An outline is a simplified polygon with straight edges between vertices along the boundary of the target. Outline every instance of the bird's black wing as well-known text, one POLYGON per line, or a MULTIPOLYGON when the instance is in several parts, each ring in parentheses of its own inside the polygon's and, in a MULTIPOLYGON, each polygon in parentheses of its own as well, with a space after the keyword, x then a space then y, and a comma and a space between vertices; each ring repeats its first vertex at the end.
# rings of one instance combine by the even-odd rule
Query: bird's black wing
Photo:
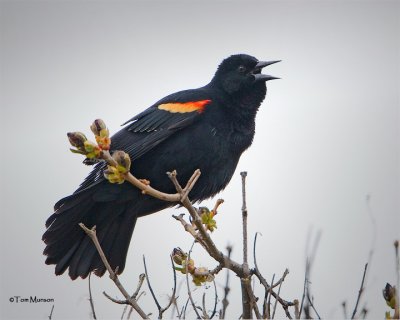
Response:
POLYGON ((170 97, 165 98, 138 115, 127 121, 125 124, 129 124, 127 127, 120 131, 112 138, 112 150, 122 150, 128 153, 133 161, 141 157, 160 143, 165 140, 175 132, 192 124, 204 111, 206 107, 211 101, 210 99, 191 99, 186 90, 181 95, 176 94, 170 97))
MULTIPOLYGON (((122 125, 128 125, 111 137, 111 152, 115 150, 121 150, 128 153, 133 161, 141 157, 159 144, 167 139, 175 132, 188 126, 198 119, 212 101, 201 89, 184 91, 168 96, 153 105, 141 113, 132 118, 122 125)), ((106 167, 105 162, 99 162, 93 169, 80 186, 73 194, 77 194, 104 180, 103 172, 106 167)), ((56 210, 67 198, 63 198, 55 206, 56 210)))

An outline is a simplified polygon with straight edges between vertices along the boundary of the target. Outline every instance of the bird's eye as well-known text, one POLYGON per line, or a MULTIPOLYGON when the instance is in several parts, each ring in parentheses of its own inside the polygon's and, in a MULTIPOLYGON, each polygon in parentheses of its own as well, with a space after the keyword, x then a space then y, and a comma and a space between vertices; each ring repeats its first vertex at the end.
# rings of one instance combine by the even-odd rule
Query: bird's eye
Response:
POLYGON ((242 65, 241 64, 238 68, 238 70, 240 73, 244 73, 246 70, 246 68, 242 65))

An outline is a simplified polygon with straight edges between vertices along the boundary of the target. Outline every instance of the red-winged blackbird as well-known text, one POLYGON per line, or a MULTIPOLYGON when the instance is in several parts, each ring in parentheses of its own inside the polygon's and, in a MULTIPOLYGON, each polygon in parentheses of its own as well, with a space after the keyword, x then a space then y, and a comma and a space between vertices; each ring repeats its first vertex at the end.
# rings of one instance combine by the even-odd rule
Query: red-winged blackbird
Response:
MULTIPOLYGON (((278 78, 260 73, 262 68, 279 61, 262 62, 249 55, 240 54, 230 56, 221 63, 210 83, 201 88, 182 91, 170 95, 160 100, 144 111, 126 122, 127 125, 112 137, 111 150, 122 150, 130 154, 132 162, 131 171, 136 177, 149 180, 154 188, 169 193, 175 193, 174 187, 166 175, 167 171, 177 170, 180 183, 184 185, 197 168, 203 173, 190 194, 191 201, 199 201, 211 197, 226 187, 234 172, 241 154, 251 145, 255 132, 255 116, 266 94, 266 81, 278 78)), ((105 268, 91 240, 77 224, 81 222, 90 227, 96 225, 98 238, 113 270, 118 266, 120 274, 124 269, 127 252, 137 218, 177 204, 162 201, 142 194, 140 190, 128 183, 118 184, 111 184, 102 176, 106 164, 98 163, 90 174, 73 194, 58 201, 55 206, 55 211, 46 222, 47 229, 42 238, 46 245, 44 252, 47 256, 46 264, 56 264, 55 273, 60 276, 68 267, 70 278, 75 279, 79 276, 84 278, 92 271, 100 277, 104 274, 105 268)))

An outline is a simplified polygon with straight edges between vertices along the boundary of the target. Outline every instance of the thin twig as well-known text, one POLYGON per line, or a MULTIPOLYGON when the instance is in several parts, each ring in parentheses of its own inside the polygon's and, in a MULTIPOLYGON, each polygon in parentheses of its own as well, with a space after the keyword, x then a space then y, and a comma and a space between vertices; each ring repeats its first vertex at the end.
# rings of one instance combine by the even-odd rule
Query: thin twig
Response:
POLYGON ((347 305, 346 301, 344 301, 342 302, 342 306, 344 317, 344 319, 347 319, 348 318, 347 313, 347 305))
MULTIPOLYGON (((258 234, 262 235, 261 233, 257 232, 256 233, 254 238, 253 249, 253 257, 255 269, 259 270, 257 263, 256 252, 256 248, 257 238, 258 234)), ((273 288, 277 287, 278 286, 282 284, 285 279, 288 274, 289 274, 289 270, 286 268, 282 276, 272 287, 273 288)), ((254 270, 251 270, 251 273, 255 274, 254 270)))
POLYGON ((132 298, 138 300, 138 295, 141 288, 145 279, 146 279, 146 275, 142 273, 142 274, 139 275, 139 281, 135 292, 133 293, 132 298))
POLYGON ((49 320, 52 320, 52 317, 54 308, 54 304, 53 303, 51 310, 51 311, 48 317, 49 320))
POLYGON ((137 303, 135 299, 133 299, 122 285, 117 275, 117 272, 112 269, 97 238, 95 226, 90 229, 86 227, 83 223, 79 223, 79 225, 85 232, 90 238, 93 242, 97 250, 102 261, 106 268, 109 273, 110 278, 115 284, 126 299, 126 304, 130 304, 139 314, 143 319, 148 319, 147 315, 140 307, 137 303))
POLYGON ((148 274, 145 256, 143 256, 144 270, 145 268, 145 275, 146 281, 152 296, 155 302, 159 312, 158 319, 162 319, 163 314, 172 304, 175 299, 176 289, 176 271, 174 267, 173 261, 171 256, 170 255, 171 262, 174 278, 174 283, 173 292, 169 302, 166 307, 162 308, 157 299, 150 283, 150 278, 148 274))
POLYGON ((256 232, 254 237, 253 248, 253 259, 255 268, 258 269, 256 254, 256 246, 257 238, 258 234, 262 235, 261 233, 257 232, 256 232))
POLYGON ((354 319, 357 312, 358 305, 363 291, 364 289, 364 283, 367 270, 368 266, 368 263, 366 263, 364 269, 362 280, 358 295, 355 307, 353 312, 352 315, 351 319, 354 319))
MULTIPOLYGON (((178 300, 179 296, 176 294, 179 294, 181 287, 182 286, 184 281, 179 281, 181 282, 177 283, 177 286, 175 294, 175 298, 173 301, 174 308, 172 308, 170 318, 171 319, 175 318, 175 312, 176 310, 178 319, 181 319, 181 315, 183 314, 183 306, 181 309, 178 304, 178 300)), ((176 276, 176 271, 175 274, 174 276, 176 276)), ((174 268, 175 270, 175 267, 174 268)))
POLYGON ((310 298, 309 291, 307 291, 307 297, 309 304, 316 314, 319 320, 320 318, 321 320, 321 318, 315 307, 313 303, 313 299, 310 298))
POLYGON ((213 276, 219 273, 223 268, 224 267, 223 264, 219 263, 221 264, 217 265, 218 266, 213 269, 214 270, 209 271, 209 274, 213 276))
POLYGON ((306 265, 304 279, 303 288, 303 292, 300 307, 300 316, 301 316, 303 309, 307 289, 308 281, 309 268, 310 268, 309 258, 307 256, 306 261, 306 265))
MULTIPOLYGON (((267 303, 268 299, 269 291, 275 297, 276 301, 278 301, 282 306, 284 308, 287 315, 289 318, 288 311, 288 306, 290 305, 285 305, 280 302, 285 302, 285 301, 281 299, 277 299, 276 296, 279 297, 279 293, 277 294, 273 291, 271 290, 277 286, 281 286, 289 272, 290 271, 286 268, 282 276, 274 285, 272 282, 270 287, 262 276, 257 265, 256 250, 257 238, 258 234, 262 234, 257 232, 255 235, 254 239, 253 250, 253 255, 254 265, 255 267, 251 272, 257 276, 262 284, 264 281, 265 293, 263 307, 263 318, 268 318, 270 317, 267 303), (261 282, 261 277, 264 280, 262 281, 261 282)), ((275 301, 275 305, 276 307, 276 303, 275 301)))
POLYGON ((270 317, 268 310, 268 297, 269 289, 268 291, 266 287, 265 286, 265 290, 263 302, 263 319, 269 319, 270 317))
POLYGON ((156 305, 158 310, 161 310, 161 307, 156 297, 152 287, 150 283, 149 277, 148 275, 146 263, 145 257, 143 254, 143 262, 144 266, 145 274, 146 281, 149 288, 151 294, 156 305))
POLYGON ((299 303, 300 302, 296 299, 292 302, 294 302, 295 315, 295 319, 300 319, 299 303))
POLYGON ((186 317, 186 312, 188 304, 190 300, 189 296, 184 307, 183 312, 183 319, 187 318, 186 317))
POLYGON ((218 294, 215 280, 213 278, 214 292, 215 293, 214 306, 213 311, 210 317, 211 320, 215 315, 217 310, 218 298, 218 294))
POLYGON ((271 287, 267 282, 266 279, 262 276, 258 269, 254 269, 253 271, 255 276, 259 279, 260 283, 263 285, 266 290, 267 291, 271 293, 274 298, 278 300, 285 312, 286 316, 290 319, 292 319, 292 317, 288 309, 288 307, 296 305, 294 303, 294 302, 287 301, 283 299, 272 290, 270 290, 270 286, 271 287))
POLYGON ((274 284, 274 281, 275 275, 274 273, 271 281, 271 285, 269 290, 269 294, 267 306, 268 313, 267 311, 268 317, 269 318, 271 318, 271 307, 270 309, 271 304, 272 288, 274 284))
POLYGON ((368 309, 364 306, 361 311, 360 317, 363 319, 365 319, 367 317, 368 309))
POLYGON ((172 305, 175 300, 176 302, 176 293, 177 283, 176 270, 174 267, 174 265, 172 257, 170 255, 171 264, 173 272, 174 278, 174 286, 172 291, 172 295, 169 302, 166 307, 159 311, 162 318, 162 314, 167 310, 168 310, 171 305, 172 305))
POLYGON ((377 234, 377 225, 375 216, 373 211, 371 207, 371 194, 367 194, 365 199, 366 201, 367 211, 371 222, 372 228, 372 237, 370 250, 368 256, 368 264, 370 264, 372 260, 373 255, 376 242, 377 234))
POLYGON ((396 272, 397 284, 396 289, 395 310, 393 318, 395 318, 399 319, 400 317, 400 265, 399 246, 399 240, 395 240, 394 244, 395 252, 395 268, 396 272))
POLYGON ((129 304, 127 300, 122 300, 116 299, 107 294, 104 290, 103 293, 103 295, 113 302, 117 304, 125 305, 129 304))
MULTIPOLYGON (((222 301, 222 309, 220 312, 220 319, 224 319, 226 314, 226 310, 229 304, 228 297, 229 291, 230 293, 229 280, 229 270, 227 270, 226 273, 226 280, 224 290, 224 297, 222 301)), ((226 248, 227 252, 227 257, 230 259, 232 251, 232 246, 228 245, 226 248)))
POLYGON ((196 231, 192 224, 188 223, 183 217, 186 215, 182 213, 177 216, 176 215, 172 215, 172 216, 175 220, 180 221, 186 232, 190 233, 196 240, 197 241, 207 250, 207 246, 206 245, 202 240, 202 239, 198 233, 196 231))
POLYGON ((128 313, 127 319, 131 319, 130 318, 134 309, 132 308, 134 307, 130 307, 130 309, 128 313))
POLYGON ((322 232, 319 230, 314 240, 313 246, 310 253, 308 253, 309 251, 309 244, 311 237, 312 232, 311 231, 309 232, 307 237, 306 254, 306 264, 304 282, 303 288, 303 292, 300 309, 300 317, 302 313, 305 300, 309 291, 309 287, 311 270, 316 254, 317 249, 320 241, 322 232))
POLYGON ((242 221, 243 227, 243 265, 248 268, 248 260, 247 247, 248 249, 247 240, 247 218, 248 214, 246 200, 246 180, 247 172, 241 172, 240 174, 242 178, 242 217, 243 223, 242 221))
POLYGON ((123 310, 123 312, 120 319, 123 320, 125 314, 128 309, 128 307, 133 308, 131 306, 127 305, 126 304, 123 310))
MULTIPOLYGON (((272 315, 272 319, 274 319, 277 306, 278 299, 277 301, 275 298, 275 301, 272 315)), ((279 295, 281 290, 281 288, 283 281, 281 281, 279 285, 277 294, 279 295)), ((284 277, 284 275, 283 275, 281 279, 285 278, 284 277)), ((286 273, 287 268, 285 271, 286 273)))
POLYGON ((206 311, 205 298, 206 295, 204 291, 202 298, 202 309, 203 319, 210 319, 206 311))
POLYGON ((218 199, 215 204, 213 210, 214 214, 217 214, 219 206, 224 203, 224 200, 222 199, 218 199))
POLYGON ((185 266, 186 270, 185 271, 186 275, 186 279, 188 294, 190 301, 194 310, 196 314, 198 319, 202 319, 201 318, 200 314, 199 314, 196 306, 191 293, 189 282, 188 273, 189 275, 188 268, 188 264, 190 260, 190 256, 195 243, 194 241, 190 249, 187 257, 186 260, 185 266))
POLYGON ((262 317, 259 311, 257 304, 257 299, 254 295, 253 291, 249 282, 246 283, 246 288, 247 294, 249 298, 250 309, 253 310, 255 314, 257 319, 262 319, 262 317))
POLYGON ((187 184, 184 189, 183 187, 183 192, 181 195, 181 202, 183 202, 185 200, 199 178, 201 174, 201 172, 198 168, 193 174, 192 176, 187 183, 187 184))
POLYGON ((91 274, 93 273, 89 272, 88 283, 89 295, 89 299, 92 312, 93 318, 94 319, 96 320, 97 319, 95 311, 93 299, 91 289, 91 274))
MULTIPOLYGON (((143 273, 139 275, 139 280, 136 291, 133 293, 132 298, 136 299, 136 301, 138 301, 140 297, 144 292, 142 291, 140 295, 138 296, 140 290, 142 286, 146 276, 143 273)), ((122 320, 127 310, 129 305, 126 305, 121 316, 121 320, 122 320)), ((127 317, 129 320, 129 317, 132 311, 132 307, 130 307, 130 309, 129 313, 127 317)))
POLYGON ((247 239, 248 241, 247 232, 247 220, 248 214, 246 200, 246 180, 247 172, 242 172, 240 173, 242 180, 242 221, 243 243, 243 275, 241 278, 242 304, 242 315, 244 319, 252 319, 252 298, 249 293, 250 281, 250 275, 248 263, 248 246, 247 239))

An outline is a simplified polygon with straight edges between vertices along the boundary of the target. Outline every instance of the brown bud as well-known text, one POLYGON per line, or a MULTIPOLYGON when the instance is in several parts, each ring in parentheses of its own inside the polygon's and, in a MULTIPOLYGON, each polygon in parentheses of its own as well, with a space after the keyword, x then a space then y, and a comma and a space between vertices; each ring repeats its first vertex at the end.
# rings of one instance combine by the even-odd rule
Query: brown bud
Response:
POLYGON ((85 135, 83 133, 79 132, 69 132, 67 134, 69 141, 72 146, 77 148, 79 150, 84 150, 84 144, 87 139, 85 135))
POLYGON ((187 258, 186 252, 185 254, 182 250, 183 249, 178 248, 174 248, 174 249, 171 255, 174 262, 179 265, 182 265, 183 263, 187 258))
POLYGON ((396 287, 392 286, 388 283, 387 283, 383 291, 383 296, 389 306, 393 309, 395 308, 396 302, 396 287))
POLYGON ((130 158, 128 154, 122 151, 115 151, 112 156, 113 158, 117 163, 117 168, 119 172, 124 173, 129 172, 131 164, 131 162, 130 158))
POLYGON ((96 136, 100 136, 101 131, 105 129, 107 129, 105 124, 103 120, 99 119, 96 119, 92 124, 90 127, 91 130, 96 136))

